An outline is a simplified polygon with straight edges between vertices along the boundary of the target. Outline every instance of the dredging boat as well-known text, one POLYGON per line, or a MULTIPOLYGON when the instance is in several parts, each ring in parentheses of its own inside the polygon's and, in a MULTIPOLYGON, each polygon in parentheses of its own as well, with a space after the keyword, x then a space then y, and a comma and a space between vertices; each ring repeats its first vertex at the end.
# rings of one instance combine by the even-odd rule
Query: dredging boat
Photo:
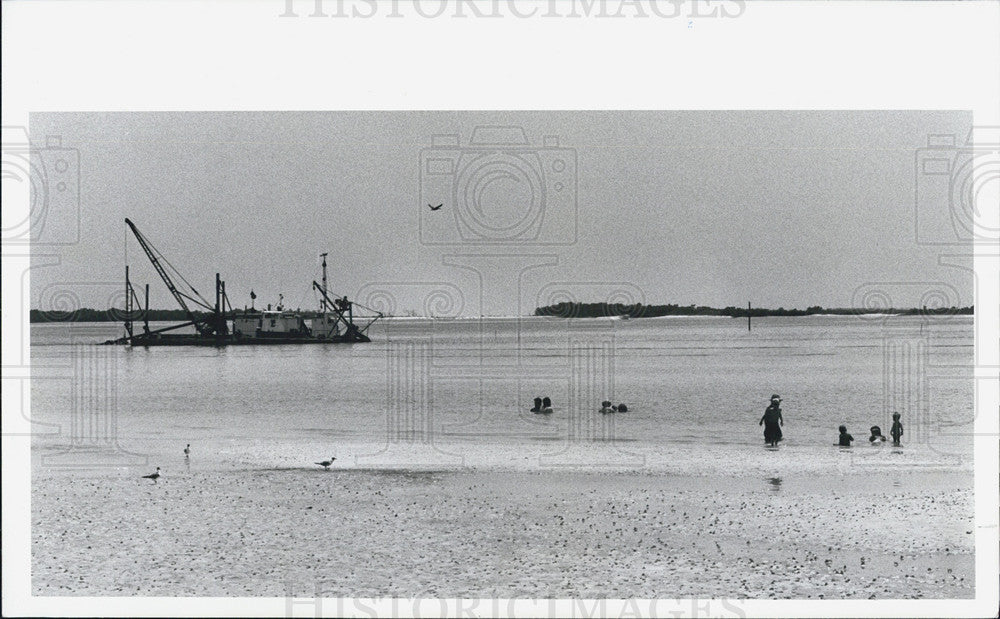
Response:
POLYGON ((383 317, 382 313, 350 301, 347 297, 332 298, 327 288, 327 253, 322 254, 322 283, 312 281, 312 289, 320 294, 320 309, 314 312, 293 311, 284 308, 281 296, 275 309, 254 309, 255 294, 251 291, 251 307, 234 310, 229 301, 224 281, 216 274, 214 305, 201 296, 137 228, 127 217, 125 221, 156 271, 187 317, 187 321, 152 330, 149 324, 149 285, 145 284, 145 304, 141 304, 130 278, 128 264, 125 270, 124 336, 105 341, 107 345, 150 346, 211 346, 342 343, 365 343, 371 340, 366 334, 370 326, 383 317), (170 333, 177 330, 194 327, 194 333, 170 333), (198 316, 187 303, 201 307, 198 316), (136 328, 141 319, 141 332, 136 328), (175 283, 172 272, 180 283, 175 283))

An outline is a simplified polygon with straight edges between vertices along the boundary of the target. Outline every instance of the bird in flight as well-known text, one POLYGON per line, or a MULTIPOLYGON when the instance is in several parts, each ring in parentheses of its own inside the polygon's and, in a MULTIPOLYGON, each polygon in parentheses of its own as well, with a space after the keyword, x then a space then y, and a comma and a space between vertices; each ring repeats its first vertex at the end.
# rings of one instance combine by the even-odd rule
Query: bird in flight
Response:
POLYGON ((431 204, 428 204, 428 208, 429 207, 431 211, 436 211, 442 208, 443 207, 443 203, 436 206, 432 206, 431 204))
POLYGON ((190 444, 186 444, 188 445, 184 448, 183 452, 185 455, 185 457, 188 457, 190 454, 190 444))
POLYGON ((330 465, 337 459, 335 457, 331 457, 329 460, 315 463, 316 464, 324 467, 325 470, 329 470, 330 465))
POLYGON ((157 481, 160 476, 160 467, 157 467, 155 472, 151 474, 141 477, 144 478, 150 479, 155 483, 157 483, 157 481))

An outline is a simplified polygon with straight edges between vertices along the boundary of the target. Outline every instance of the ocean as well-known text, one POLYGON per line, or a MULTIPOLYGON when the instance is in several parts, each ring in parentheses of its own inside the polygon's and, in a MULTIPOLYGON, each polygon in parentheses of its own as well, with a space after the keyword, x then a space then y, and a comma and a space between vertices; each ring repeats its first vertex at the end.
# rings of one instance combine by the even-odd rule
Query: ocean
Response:
POLYGON ((368 344, 275 346, 132 348, 94 345, 122 334, 119 323, 31 324, 33 462, 38 466, 141 466, 174 463, 187 443, 195 455, 186 467, 228 468, 310 467, 332 455, 340 468, 648 469, 698 475, 837 470, 853 467, 971 470, 972 450, 974 333, 972 316, 812 316, 758 318, 748 333, 745 320, 715 317, 632 319, 487 318, 481 319, 386 319, 373 325, 368 344), (765 448, 759 420, 773 393, 783 397, 784 439, 776 450, 765 448), (900 411, 905 430, 902 449, 869 446, 869 426, 878 425, 887 436, 893 411, 900 411), (549 396, 554 403, 552 415, 531 414, 532 398, 549 396), (842 423, 857 442, 851 451, 834 447, 842 423), (605 399, 628 405, 627 413, 601 415, 600 402, 605 399))

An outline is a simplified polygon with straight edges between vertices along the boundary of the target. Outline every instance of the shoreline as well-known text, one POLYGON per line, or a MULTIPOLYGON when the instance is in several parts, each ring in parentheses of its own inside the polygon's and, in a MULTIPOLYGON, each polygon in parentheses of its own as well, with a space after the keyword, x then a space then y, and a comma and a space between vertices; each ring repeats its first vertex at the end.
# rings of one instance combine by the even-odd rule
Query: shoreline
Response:
POLYGON ((775 449, 761 445, 690 442, 653 445, 617 440, 570 441, 558 436, 544 439, 487 444, 476 441, 361 441, 345 437, 268 439, 244 438, 190 440, 194 445, 192 458, 185 461, 174 438, 152 438, 130 441, 124 446, 100 449, 75 448, 58 443, 40 444, 36 441, 32 448, 32 471, 59 470, 110 470, 160 466, 177 471, 193 465, 200 470, 222 472, 265 470, 307 470, 332 454, 337 458, 333 471, 379 470, 437 471, 455 473, 552 473, 567 472, 620 475, 686 477, 716 477, 736 480, 757 477, 904 475, 918 473, 965 476, 972 479, 972 453, 937 451, 927 444, 901 447, 858 445, 847 449, 835 446, 785 444, 775 449))
MULTIPOLYGON (((495 321, 509 321, 529 319, 577 320, 618 320, 625 316, 629 319, 695 318, 746 319, 746 313, 741 314, 713 313, 674 313, 655 316, 632 315, 626 312, 586 316, 537 315, 539 314, 500 316, 383 316, 378 320, 401 321, 472 321, 476 320, 495 321)), ((763 310, 758 314, 756 309, 751 315, 753 319, 770 318, 839 317, 858 317, 862 319, 876 318, 913 317, 944 319, 962 316, 974 317, 974 309, 963 307, 944 310, 924 310, 916 308, 909 308, 896 311, 853 311, 849 309, 842 311, 825 311, 809 312, 805 310, 763 310)), ((51 314, 51 311, 32 309, 28 324, 33 325, 64 325, 71 324, 90 325, 121 324, 121 320, 76 320, 65 318, 43 319, 35 314, 51 314)), ((182 318, 154 318, 149 323, 173 323, 184 322, 182 318)), ((713 311, 723 311, 717 308, 709 308, 713 311)), ((302 314, 308 313, 312 310, 302 310, 302 314)), ((107 310, 119 312, 123 310, 107 310)))

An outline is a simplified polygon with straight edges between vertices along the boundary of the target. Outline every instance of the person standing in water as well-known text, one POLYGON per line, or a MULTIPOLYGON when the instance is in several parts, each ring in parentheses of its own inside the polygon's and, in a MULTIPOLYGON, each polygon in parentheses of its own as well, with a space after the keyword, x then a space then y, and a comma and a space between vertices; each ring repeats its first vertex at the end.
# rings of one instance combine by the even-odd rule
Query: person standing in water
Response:
POLYGON ((779 441, 783 438, 781 427, 783 426, 783 419, 780 407, 781 399, 779 395, 775 394, 771 396, 771 401, 760 420, 759 425, 764 425, 764 434, 765 442, 775 447, 779 441))
POLYGON ((894 446, 900 446, 900 439, 903 434, 903 427, 900 421, 901 414, 897 412, 893 412, 892 416, 893 422, 891 427, 890 434, 892 437, 894 446))

